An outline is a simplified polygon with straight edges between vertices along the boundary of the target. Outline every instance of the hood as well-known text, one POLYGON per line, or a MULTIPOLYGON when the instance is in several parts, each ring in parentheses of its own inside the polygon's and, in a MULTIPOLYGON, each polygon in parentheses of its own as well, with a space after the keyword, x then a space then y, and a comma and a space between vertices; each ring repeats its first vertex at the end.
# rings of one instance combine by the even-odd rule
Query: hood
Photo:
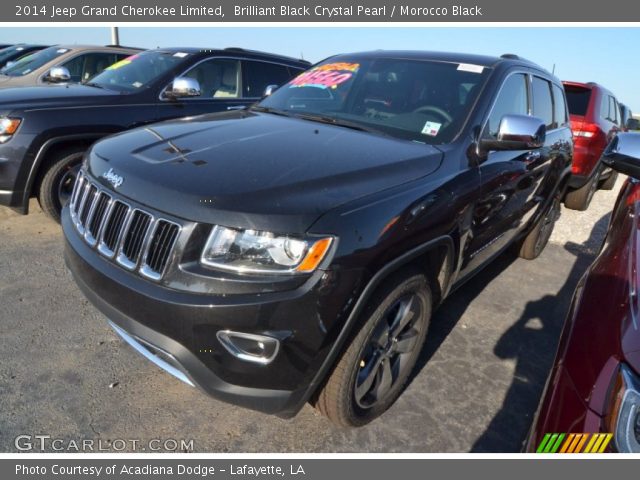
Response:
POLYGON ((119 97, 121 93, 110 90, 79 84, 57 85, 50 85, 27 87, 3 88, 0 82, 0 110, 4 111, 11 110, 21 110, 51 108, 61 106, 90 105, 93 101, 97 104, 111 102, 114 96, 119 97))
POLYGON ((116 192, 141 204, 185 219, 224 225, 296 233, 304 232, 319 216, 336 207, 354 200, 416 179, 434 172, 441 162, 442 153, 435 147, 301 119, 245 112, 231 112, 162 123, 132 130, 98 142, 89 153, 89 172, 109 188, 113 186, 101 176, 111 169, 123 179, 116 192))

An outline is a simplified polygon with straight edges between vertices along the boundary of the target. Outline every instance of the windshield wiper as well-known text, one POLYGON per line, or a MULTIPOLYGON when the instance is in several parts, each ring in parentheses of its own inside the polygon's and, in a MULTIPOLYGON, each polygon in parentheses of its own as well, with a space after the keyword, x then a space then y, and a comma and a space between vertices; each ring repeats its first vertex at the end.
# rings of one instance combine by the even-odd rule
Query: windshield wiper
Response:
POLYGON ((293 115, 284 110, 275 109, 270 107, 266 107, 258 105, 250 106, 249 110, 254 111, 265 113, 269 113, 271 114, 289 117, 293 116, 293 115))
POLYGON ((107 88, 97 83, 93 82, 87 82, 85 83, 81 83, 84 85, 96 88, 102 89, 106 89, 107 88))
POLYGON ((379 130, 364 126, 358 123, 325 115, 309 114, 300 114, 296 117, 307 120, 338 126, 360 131, 382 135, 387 135, 387 134, 379 130))

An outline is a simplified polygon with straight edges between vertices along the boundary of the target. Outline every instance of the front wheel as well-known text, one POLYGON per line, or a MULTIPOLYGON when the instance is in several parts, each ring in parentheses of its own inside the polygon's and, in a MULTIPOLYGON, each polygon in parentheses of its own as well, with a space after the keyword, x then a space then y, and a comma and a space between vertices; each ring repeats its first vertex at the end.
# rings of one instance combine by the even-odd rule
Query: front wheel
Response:
POLYGON ((57 222, 60 222, 60 217, 61 211, 70 198, 81 163, 84 151, 68 153, 60 154, 51 164, 42 178, 38 194, 39 203, 44 213, 57 222))
POLYGON ((403 275, 393 277, 375 294, 367 313, 361 322, 359 330, 339 360, 317 400, 316 407, 334 423, 340 426, 361 426, 370 422, 386 411, 400 395, 418 358, 428 330, 432 306, 431 293, 425 276, 416 272, 408 272, 403 275))

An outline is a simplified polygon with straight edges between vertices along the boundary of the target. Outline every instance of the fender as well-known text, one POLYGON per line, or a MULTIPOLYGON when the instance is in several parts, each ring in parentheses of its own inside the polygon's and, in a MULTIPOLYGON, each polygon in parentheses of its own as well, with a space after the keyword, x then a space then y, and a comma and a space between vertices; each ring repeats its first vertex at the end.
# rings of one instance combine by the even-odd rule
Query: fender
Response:
POLYGON ((447 270, 446 280, 442 289, 444 298, 450 290, 453 270, 453 263, 452 259, 455 254, 454 240, 449 236, 441 236, 418 246, 398 257, 385 265, 372 277, 363 290, 329 353, 306 390, 302 391, 298 400, 290 411, 282 412, 281 416, 287 418, 296 414, 312 396, 324 380, 335 363, 365 306, 374 292, 382 283, 390 275, 417 258, 432 250, 443 246, 447 248, 447 257, 451 260, 447 261, 447 270))
POLYGON ((27 178, 22 200, 22 207, 24 214, 28 213, 28 208, 29 200, 38 172, 40 166, 50 148, 55 145, 64 142, 76 140, 87 140, 94 141, 117 132, 113 131, 111 132, 87 133, 67 135, 51 138, 44 142, 38 150, 34 160, 31 165, 27 178))

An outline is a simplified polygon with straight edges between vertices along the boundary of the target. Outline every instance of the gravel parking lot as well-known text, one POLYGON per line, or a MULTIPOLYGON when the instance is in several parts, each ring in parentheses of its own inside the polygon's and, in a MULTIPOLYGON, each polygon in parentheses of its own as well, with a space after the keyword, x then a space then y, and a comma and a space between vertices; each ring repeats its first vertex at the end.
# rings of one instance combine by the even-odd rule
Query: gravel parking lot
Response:
POLYGON ((550 244, 540 258, 531 262, 504 255, 447 300, 433 320, 429 339, 410 385, 390 411, 369 426, 356 430, 337 429, 308 406, 293 420, 283 420, 220 403, 179 382, 140 357, 111 331, 103 317, 80 294, 65 268, 62 257, 62 237, 59 226, 46 219, 33 202, 31 215, 24 218, 0 207, 0 407, 0 451, 16 451, 14 439, 19 435, 49 435, 67 442, 93 439, 107 445, 117 439, 138 440, 145 446, 150 439, 191 439, 196 452, 505 452, 520 450, 543 388, 574 287, 596 253, 606 230, 609 214, 622 179, 613 192, 598 191, 588 212, 563 211, 550 244))

